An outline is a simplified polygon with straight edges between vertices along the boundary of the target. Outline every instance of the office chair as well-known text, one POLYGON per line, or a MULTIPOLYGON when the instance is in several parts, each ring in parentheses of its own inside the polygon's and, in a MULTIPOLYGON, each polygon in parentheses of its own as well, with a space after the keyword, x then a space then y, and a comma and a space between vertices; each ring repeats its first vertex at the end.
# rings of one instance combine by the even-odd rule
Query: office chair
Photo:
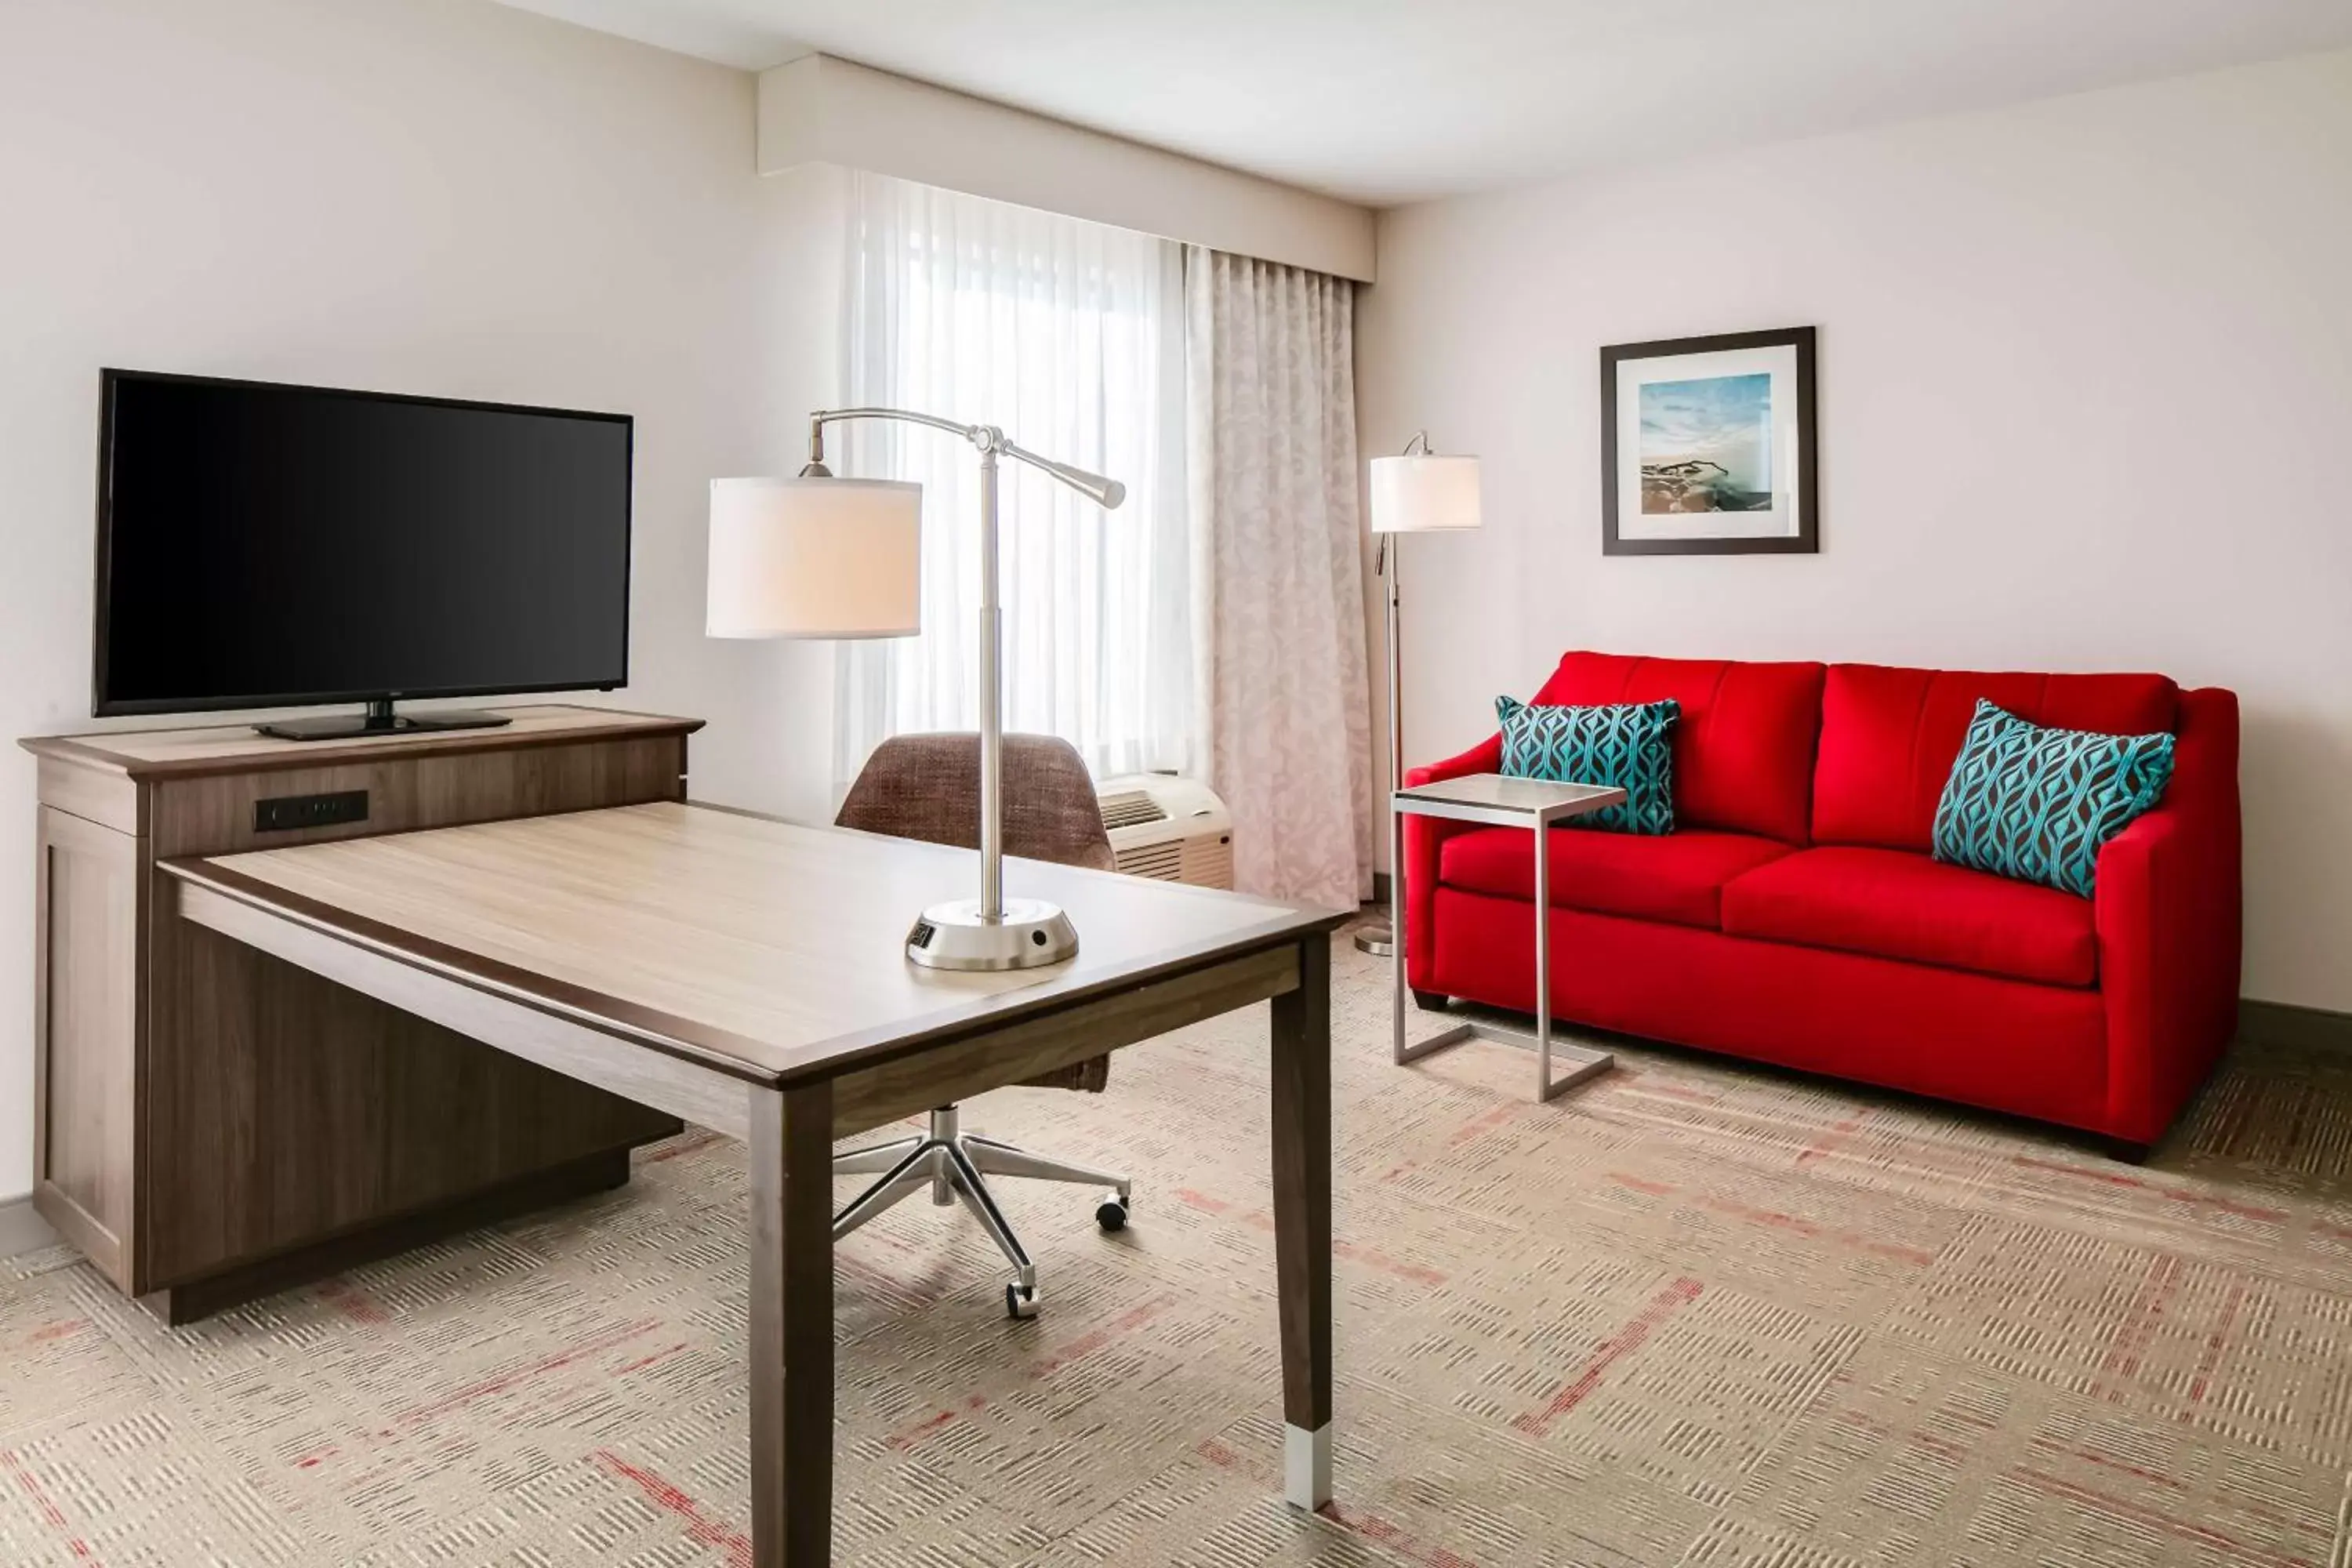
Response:
MULTIPOLYGON (((929 1189, 934 1205, 966 1205, 1015 1270, 1005 1289, 1007 1311, 1016 1319, 1034 1316, 1039 1303, 1035 1266, 989 1190, 988 1176, 1022 1177, 1109 1188, 1097 1207, 1097 1222, 1107 1232, 1126 1225, 1132 1194, 1128 1176, 1049 1159, 961 1129, 957 1105, 932 1110, 928 1132, 835 1156, 835 1173, 876 1174, 877 1179, 835 1217, 836 1241, 918 1191, 929 1189)), ((835 816, 838 826, 965 847, 978 847, 980 738, 971 732, 896 736, 875 750, 835 816)), ((1007 733, 1003 740, 1003 848, 1009 855, 1108 870, 1116 866, 1093 782, 1079 754, 1066 741, 1045 736, 1007 733)), ((1031 1085, 1100 1093, 1108 1083, 1108 1054, 1026 1081, 1031 1085)))

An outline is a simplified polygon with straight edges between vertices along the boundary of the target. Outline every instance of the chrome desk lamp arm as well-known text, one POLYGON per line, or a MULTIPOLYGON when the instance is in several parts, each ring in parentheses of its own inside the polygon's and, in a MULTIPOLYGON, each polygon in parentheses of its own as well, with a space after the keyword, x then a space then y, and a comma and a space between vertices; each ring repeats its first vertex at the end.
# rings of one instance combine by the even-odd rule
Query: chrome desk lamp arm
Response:
POLYGON ((929 967, 994 970, 1026 968, 1074 956, 1077 935, 1064 911, 1045 900, 1021 900, 1009 908, 1003 889, 1002 709, 999 509, 999 459, 1005 457, 1036 468, 1109 510, 1123 503, 1126 487, 1118 480, 1043 457, 1011 442, 997 426, 967 424, 928 414, 886 406, 816 411, 810 418, 809 460, 803 478, 833 478, 824 461, 824 433, 826 425, 861 419, 899 421, 943 431, 968 440, 980 453, 982 479, 982 569, 980 844, 983 880, 980 900, 940 904, 926 910, 908 937, 908 957, 929 967))

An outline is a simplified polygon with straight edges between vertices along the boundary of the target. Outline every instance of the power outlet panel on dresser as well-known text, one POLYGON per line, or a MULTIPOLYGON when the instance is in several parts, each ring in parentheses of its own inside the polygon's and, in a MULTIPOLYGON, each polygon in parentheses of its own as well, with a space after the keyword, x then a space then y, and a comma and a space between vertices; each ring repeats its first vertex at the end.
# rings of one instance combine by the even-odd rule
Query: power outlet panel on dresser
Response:
POLYGON ((177 1323, 458 1229, 626 1181, 631 1147, 677 1131, 677 1121, 495 1050, 179 920, 162 860, 684 797, 689 721, 545 704, 506 710, 514 722, 498 730, 320 742, 277 741, 229 728, 27 739, 39 768, 36 994, 37 1207, 120 1288, 177 1323))

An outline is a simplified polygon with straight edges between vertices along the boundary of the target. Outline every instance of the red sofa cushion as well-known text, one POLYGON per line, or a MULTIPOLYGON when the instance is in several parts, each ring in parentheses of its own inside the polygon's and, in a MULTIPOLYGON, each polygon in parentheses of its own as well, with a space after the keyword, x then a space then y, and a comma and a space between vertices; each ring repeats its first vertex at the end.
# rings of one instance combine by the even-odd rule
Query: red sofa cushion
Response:
POLYGON ((1533 700, 1541 704, 1579 705, 1651 702, 1674 698, 1682 710, 1675 735, 1675 806, 1676 826, 1760 835, 1795 845, 1808 842, 1815 742, 1820 724, 1824 668, 1821 664, 1672 659, 1570 651, 1533 700))
MULTIPOLYGON (((2100 992, 2040 984, 1816 948, 1742 940, 1680 925, 1563 909, 1552 917, 1552 1010, 1556 1017, 2105 1131, 2109 1041, 2100 992)), ((1427 922, 1409 927, 1407 952, 1416 987, 1525 1013, 1533 1008, 1532 924, 1526 903, 1438 887, 1427 922)), ((1824 1106, 1818 1114, 1825 1130, 1835 1112, 1824 1106)))
MULTIPOLYGON (((1719 925, 1721 889, 1731 879, 1792 852, 1788 846, 1761 837, 1696 830, 1651 837, 1564 827, 1551 832, 1549 847, 1550 899, 1554 906, 1717 929, 1719 925)), ((1440 853, 1440 884, 1527 901, 1533 899, 1533 869, 1528 832, 1510 827, 1487 827, 1461 833, 1444 841, 1440 853)))
POLYGON ((1928 852, 1937 804, 1979 697, 2036 724, 2117 734, 2142 734, 2176 730, 2178 687, 2166 677, 2140 674, 2062 675, 1938 671, 1861 665, 1830 666, 1824 685, 1811 822, 1811 841, 1928 852))
POLYGON ((1795 853, 1733 879, 1722 893, 1722 929, 1729 934, 1821 947, 2059 985, 2087 987, 2096 983, 2098 950, 2092 901, 2062 891, 1945 864, 1906 851, 1831 846, 1795 853))

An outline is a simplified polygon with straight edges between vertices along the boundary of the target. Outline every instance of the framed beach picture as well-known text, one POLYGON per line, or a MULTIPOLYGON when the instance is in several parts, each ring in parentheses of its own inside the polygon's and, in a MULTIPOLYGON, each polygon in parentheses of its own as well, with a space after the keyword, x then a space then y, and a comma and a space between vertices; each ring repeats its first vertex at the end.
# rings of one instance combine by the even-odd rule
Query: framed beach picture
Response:
POLYGON ((1818 552, 1814 374, 1814 327, 1607 346, 1601 352, 1603 550, 1609 555, 1713 553, 1818 552))

